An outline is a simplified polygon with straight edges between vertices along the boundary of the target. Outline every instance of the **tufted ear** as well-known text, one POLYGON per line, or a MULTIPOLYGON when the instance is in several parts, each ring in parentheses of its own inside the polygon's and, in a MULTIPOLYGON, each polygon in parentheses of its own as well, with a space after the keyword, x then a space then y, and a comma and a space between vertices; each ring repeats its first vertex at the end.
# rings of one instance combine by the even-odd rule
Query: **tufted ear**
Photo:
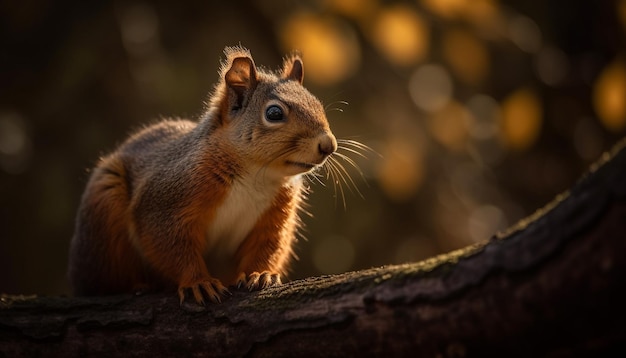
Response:
POLYGON ((253 60, 250 56, 234 57, 230 62, 230 66, 223 76, 230 93, 231 90, 235 95, 233 104, 231 102, 231 108, 240 108, 246 104, 249 97, 257 84, 257 71, 253 60))
POLYGON ((283 78, 298 81, 301 85, 303 82, 303 63, 299 55, 294 55, 285 59, 283 65, 283 71, 282 76, 283 78))

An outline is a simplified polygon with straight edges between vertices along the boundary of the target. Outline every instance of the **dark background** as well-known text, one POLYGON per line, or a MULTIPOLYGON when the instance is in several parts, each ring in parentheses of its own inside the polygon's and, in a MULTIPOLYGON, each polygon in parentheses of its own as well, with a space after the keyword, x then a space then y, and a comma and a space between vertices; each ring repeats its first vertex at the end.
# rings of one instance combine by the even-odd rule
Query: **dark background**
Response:
POLYGON ((344 183, 345 209, 340 189, 325 179, 326 187, 312 182, 311 217, 305 216, 307 241, 299 241, 292 278, 419 260, 482 240, 527 215, 570 187, 592 162, 626 133, 626 1, 511 1, 467 0, 382 1, 373 0, 261 1, 232 1, 225 2, 191 1, 174 6, 172 2, 0 1, 0 293, 66 294, 65 268, 75 212, 91 166, 99 156, 112 150, 130 132, 163 116, 198 118, 215 81, 224 46, 241 44, 251 50, 256 63, 276 70, 285 54, 298 48, 304 55, 305 85, 328 106, 328 118, 337 137, 358 140, 376 150, 364 159, 352 154, 364 176, 345 163, 363 197, 344 183))

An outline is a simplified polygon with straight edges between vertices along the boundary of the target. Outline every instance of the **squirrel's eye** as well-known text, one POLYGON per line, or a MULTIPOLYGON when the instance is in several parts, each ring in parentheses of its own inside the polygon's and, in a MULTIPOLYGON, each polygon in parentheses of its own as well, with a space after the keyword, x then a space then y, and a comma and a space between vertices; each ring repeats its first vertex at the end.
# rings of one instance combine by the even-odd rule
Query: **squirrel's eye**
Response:
POLYGON ((281 107, 277 105, 272 105, 267 108, 265 113, 265 117, 268 122, 280 122, 284 121, 284 116, 283 111, 281 107))

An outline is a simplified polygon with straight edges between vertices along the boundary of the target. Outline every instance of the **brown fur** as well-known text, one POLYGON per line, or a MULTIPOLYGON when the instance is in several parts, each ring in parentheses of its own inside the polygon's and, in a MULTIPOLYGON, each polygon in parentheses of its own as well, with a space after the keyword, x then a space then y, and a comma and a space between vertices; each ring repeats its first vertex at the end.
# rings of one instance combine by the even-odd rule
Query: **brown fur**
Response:
POLYGON ((139 289, 158 290, 178 290, 181 302, 189 290, 197 302, 202 303, 206 297, 218 303, 227 291, 224 285, 244 285, 251 289, 259 289, 269 285, 279 284, 288 267, 299 221, 297 213, 304 195, 300 175, 322 164, 338 145, 329 128, 321 103, 302 86, 303 68, 299 56, 287 57, 279 74, 258 70, 249 52, 241 47, 225 49, 226 59, 220 71, 220 80, 209 102, 206 113, 198 123, 184 120, 167 120, 148 127, 133 135, 114 152, 100 160, 90 177, 77 216, 75 232, 70 249, 69 275, 75 295, 93 295, 132 292, 139 289), (283 109, 284 121, 270 121, 264 113, 273 104, 283 109), (237 223, 244 225, 251 219, 249 231, 240 232, 237 223))

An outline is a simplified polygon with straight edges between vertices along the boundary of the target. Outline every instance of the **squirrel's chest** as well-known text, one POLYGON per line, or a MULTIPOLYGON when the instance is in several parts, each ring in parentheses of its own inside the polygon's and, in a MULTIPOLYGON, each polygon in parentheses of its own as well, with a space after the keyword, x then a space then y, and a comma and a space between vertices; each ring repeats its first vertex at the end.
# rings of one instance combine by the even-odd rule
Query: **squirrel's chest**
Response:
POLYGON ((207 250, 213 254, 218 253, 218 251, 220 255, 225 254, 230 256, 234 254, 243 241, 251 231, 261 216, 269 207, 276 193, 276 188, 265 186, 256 185, 247 181, 242 180, 234 183, 227 194, 224 200, 217 208, 214 218, 210 222, 206 232, 207 246, 207 250))

